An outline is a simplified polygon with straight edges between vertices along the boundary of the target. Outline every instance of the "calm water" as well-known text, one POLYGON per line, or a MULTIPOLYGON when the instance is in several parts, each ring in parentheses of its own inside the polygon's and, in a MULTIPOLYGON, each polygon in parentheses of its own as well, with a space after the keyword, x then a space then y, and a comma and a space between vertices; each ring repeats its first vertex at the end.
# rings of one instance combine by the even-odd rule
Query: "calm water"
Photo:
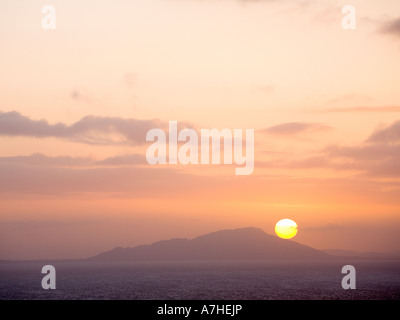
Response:
POLYGON ((336 261, 296 262, 292 261, 276 262, 174 262, 152 263, 55 262, 22 262, 0 263, 0 299, 154 299, 325 299, 400 299, 400 261, 336 261), (43 290, 41 286, 42 275, 41 269, 44 264, 53 264, 57 272, 57 290, 43 290), (357 272, 357 290, 343 290, 341 286, 342 275, 341 269, 344 264, 353 264, 357 272))

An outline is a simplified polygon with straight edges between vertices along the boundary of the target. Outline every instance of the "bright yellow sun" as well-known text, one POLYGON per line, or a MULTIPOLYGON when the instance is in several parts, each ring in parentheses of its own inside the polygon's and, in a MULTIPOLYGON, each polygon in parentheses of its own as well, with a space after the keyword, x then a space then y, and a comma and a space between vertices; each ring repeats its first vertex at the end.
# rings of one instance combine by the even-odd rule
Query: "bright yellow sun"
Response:
POLYGON ((276 234, 281 238, 285 239, 289 239, 294 237, 297 234, 298 230, 297 224, 293 220, 287 219, 282 219, 276 223, 275 230, 276 234))

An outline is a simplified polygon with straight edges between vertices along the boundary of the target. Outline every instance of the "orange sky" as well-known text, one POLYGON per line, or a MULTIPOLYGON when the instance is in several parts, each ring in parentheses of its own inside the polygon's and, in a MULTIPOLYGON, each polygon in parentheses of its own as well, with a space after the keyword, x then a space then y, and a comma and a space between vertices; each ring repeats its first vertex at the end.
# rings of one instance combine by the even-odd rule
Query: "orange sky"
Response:
POLYGON ((116 246, 131 246, 174 237, 192 237, 220 229, 253 226, 273 234, 275 222, 284 218, 294 219, 300 228, 295 240, 319 249, 335 248, 364 251, 398 251, 400 219, 400 84, 400 3, 396 0, 372 1, 351 1, 357 13, 357 30, 343 30, 341 8, 347 1, 252 1, 248 0, 200 1, 157 0, 145 1, 4 1, 0 3, 0 144, 0 259, 72 258, 89 256, 116 246), (180 128, 255 129, 255 169, 251 176, 235 176, 235 165, 149 165, 146 161, 146 131, 155 127, 168 128, 169 120, 177 120, 180 128), (43 30, 41 8, 46 4, 54 5, 56 12, 56 30, 43 30))

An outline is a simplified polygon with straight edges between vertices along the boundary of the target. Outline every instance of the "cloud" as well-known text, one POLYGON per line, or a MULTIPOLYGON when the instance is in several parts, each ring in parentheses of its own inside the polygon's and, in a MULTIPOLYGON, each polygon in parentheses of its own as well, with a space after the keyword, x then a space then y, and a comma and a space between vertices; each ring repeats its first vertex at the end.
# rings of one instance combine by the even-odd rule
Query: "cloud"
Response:
POLYGON ((90 103, 91 101, 91 100, 88 95, 84 93, 80 90, 74 89, 70 94, 70 98, 76 101, 85 102, 90 103))
POLYGON ((283 158, 277 158, 268 162, 257 161, 255 167, 264 168, 299 169, 313 169, 322 168, 334 170, 349 170, 361 173, 365 177, 392 177, 390 178, 400 177, 400 167, 399 163, 400 155, 400 121, 396 121, 391 125, 379 128, 372 135, 359 145, 350 146, 336 145, 330 145, 320 150, 316 150, 313 154, 303 159, 296 157, 294 159, 287 155, 283 158))
POLYGON ((46 166, 30 166, 13 163, 0 163, 0 193, 29 194, 39 194, 62 195, 70 193, 76 194, 83 193, 97 193, 126 194, 130 197, 168 197, 174 194, 183 194, 191 188, 195 189, 200 188, 206 190, 210 183, 206 177, 199 177, 184 173, 176 167, 170 166, 155 167, 151 166, 143 167, 97 167, 81 168, 46 166))
POLYGON ((286 135, 294 135, 302 133, 319 131, 323 131, 331 129, 331 127, 327 125, 323 124, 315 123, 308 123, 293 122, 289 123, 286 123, 259 130, 260 132, 269 134, 286 135))
POLYGON ((397 18, 392 20, 385 23, 380 30, 382 33, 391 34, 398 36, 400 36, 400 17, 397 18))
POLYGON ((168 124, 162 122, 157 120, 148 120, 126 119, 114 117, 108 117, 86 116, 77 122, 66 128, 67 134, 72 138, 76 137, 76 139, 82 142, 102 144, 109 144, 121 142, 129 142, 139 144, 145 143, 146 134, 150 129, 157 128, 164 129, 168 128, 168 124))
POLYGON ((371 101, 375 99, 373 97, 364 95, 365 96, 361 96, 359 95, 354 92, 350 94, 347 94, 333 98, 327 101, 327 104, 332 104, 345 103, 351 101, 371 101))
POLYGON ((332 112, 333 113, 340 113, 340 112, 344 113, 348 112, 367 113, 376 113, 380 112, 383 113, 396 112, 400 112, 400 106, 390 106, 376 107, 356 106, 358 107, 338 108, 333 108, 326 110, 320 112, 328 113, 332 112))
POLYGON ((307 178, 280 176, 270 177, 251 175, 241 179, 231 173, 227 175, 199 174, 200 167, 192 171, 182 170, 182 166, 166 166, 94 168, 77 168, 37 167, 14 164, 0 164, 0 193, 7 197, 21 199, 26 195, 30 197, 39 196, 59 196, 64 197, 70 195, 77 196, 85 194, 95 199, 99 197, 104 197, 134 199, 175 199, 180 203, 187 202, 192 204, 197 202, 210 203, 224 201, 261 201, 269 203, 301 203, 308 204, 314 201, 324 201, 333 202, 340 198, 342 203, 352 202, 356 199, 366 204, 371 203, 383 203, 387 206, 398 206, 400 199, 398 195, 399 183, 384 181, 374 181, 366 179, 342 178, 325 178, 321 177, 307 178))
POLYGON ((287 164, 286 167, 288 167, 292 169, 303 168, 322 168, 327 166, 330 164, 329 159, 323 156, 315 156, 305 159, 292 161, 287 164))
POLYGON ((288 168, 308 169, 313 168, 329 168, 335 170, 349 170, 362 172, 365 176, 371 176, 400 177, 400 167, 399 163, 400 155, 400 146, 396 145, 384 144, 379 143, 375 144, 364 143, 360 146, 330 146, 326 148, 321 156, 316 156, 300 160, 285 162, 281 165, 288 168))
POLYGON ((364 161, 381 160, 388 157, 400 157, 400 146, 387 144, 376 143, 372 144, 364 144, 360 146, 344 147, 346 146, 330 146, 325 149, 325 153, 336 157, 349 158, 356 159, 360 161, 364 161))
POLYGON ((91 157, 81 157, 61 156, 53 157, 44 155, 40 153, 36 153, 28 156, 16 156, 0 157, 0 164, 15 164, 31 166, 56 167, 82 167, 80 168, 89 167, 128 166, 142 165, 147 163, 145 156, 138 154, 129 154, 110 157, 97 161, 91 157))
POLYGON ((147 160, 146 160, 145 156, 137 154, 126 154, 128 155, 123 155, 112 157, 110 157, 100 161, 95 162, 96 165, 117 166, 123 166, 140 165, 147 164, 147 160))
MULTIPOLYGON (((150 129, 157 128, 168 130, 168 123, 157 120, 148 120, 128 119, 113 117, 87 116, 69 126, 63 123, 50 124, 45 120, 33 120, 15 111, 11 112, 0 112, 0 136, 23 136, 40 138, 49 137, 54 137, 72 140, 78 142, 90 144, 125 144, 129 143, 140 144, 146 143, 146 134, 150 129)), ((191 124, 180 122, 179 125, 189 127, 193 127, 191 124)))
POLYGON ((0 157, 0 163, 17 164, 29 165, 36 166, 57 166, 74 167, 87 166, 93 164, 93 159, 88 157, 76 157, 76 158, 68 156, 49 157, 39 153, 37 153, 27 156, 18 156, 0 157))
POLYGON ((47 120, 32 120, 27 117, 22 115, 17 112, 14 111, 10 112, 0 112, 0 135, 9 136, 30 136, 37 137, 64 136, 68 135, 68 130, 65 124, 59 123, 52 125, 48 124, 47 120))
POLYGON ((391 125, 385 128, 383 128, 379 130, 374 133, 368 138, 367 142, 376 143, 396 143, 400 142, 400 121, 396 121, 391 125))
MULTIPOLYGON (((327 161, 326 167, 341 170, 354 170, 361 171, 370 176, 381 176, 396 177, 400 176, 400 167, 399 163, 400 155, 400 121, 397 121, 386 127, 381 128, 374 132, 365 142, 358 146, 339 146, 335 145, 327 147, 323 151, 323 156, 327 161)), ((306 162, 311 159, 305 159, 306 162)))

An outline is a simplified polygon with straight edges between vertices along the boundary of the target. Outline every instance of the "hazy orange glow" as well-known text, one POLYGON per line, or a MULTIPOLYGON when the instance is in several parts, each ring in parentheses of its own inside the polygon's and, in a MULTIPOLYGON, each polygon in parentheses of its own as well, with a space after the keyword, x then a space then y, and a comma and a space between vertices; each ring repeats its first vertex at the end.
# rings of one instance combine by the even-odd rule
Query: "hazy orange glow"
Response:
POLYGON ((294 240, 319 249, 333 248, 364 251, 397 251, 400 238, 400 210, 399 133, 400 92, 398 88, 400 35, 395 23, 399 9, 399 0, 372 1, 354 0, 352 4, 357 10, 357 30, 346 31, 341 28, 341 2, 293 1, 97 1, 73 2, 53 1, 57 14, 57 28, 50 31, 41 30, 41 1, 28 1, 21 6, 18 1, 6 0, 0 3, 1 36, 0 83, 0 240, 0 259, 72 258, 89 256, 116 246, 130 246, 177 237, 192 237, 220 229, 255 226, 273 235, 276 222, 288 216, 302 228, 294 240), (176 120, 183 127, 217 129, 255 129, 255 170, 250 176, 235 176, 235 165, 149 165, 144 158, 149 144, 145 139, 148 128, 168 126, 170 120, 176 120))

